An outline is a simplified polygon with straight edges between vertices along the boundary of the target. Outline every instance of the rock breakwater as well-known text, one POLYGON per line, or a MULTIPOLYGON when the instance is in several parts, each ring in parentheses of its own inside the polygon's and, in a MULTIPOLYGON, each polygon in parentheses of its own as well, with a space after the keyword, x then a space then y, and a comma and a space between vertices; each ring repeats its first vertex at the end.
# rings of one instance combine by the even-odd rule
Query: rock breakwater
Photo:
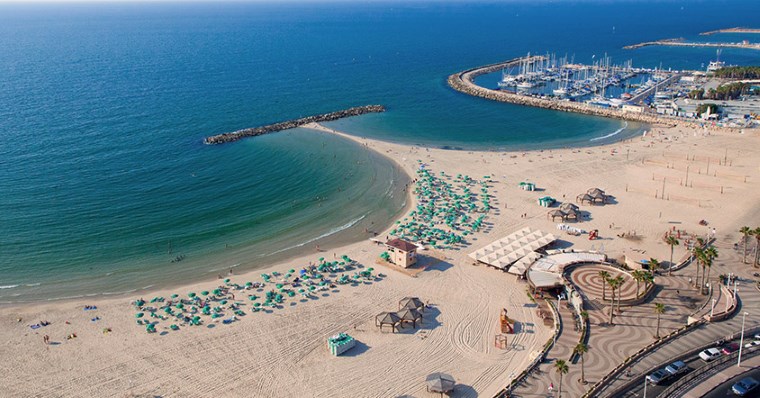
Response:
POLYGON ((371 113, 381 113, 387 109, 381 105, 365 105, 367 106, 354 107, 334 112, 285 121, 254 128, 249 128, 227 133, 206 137, 204 143, 210 145, 224 144, 248 137, 252 137, 270 133, 299 127, 309 123, 315 123, 332 121, 348 117, 371 113))

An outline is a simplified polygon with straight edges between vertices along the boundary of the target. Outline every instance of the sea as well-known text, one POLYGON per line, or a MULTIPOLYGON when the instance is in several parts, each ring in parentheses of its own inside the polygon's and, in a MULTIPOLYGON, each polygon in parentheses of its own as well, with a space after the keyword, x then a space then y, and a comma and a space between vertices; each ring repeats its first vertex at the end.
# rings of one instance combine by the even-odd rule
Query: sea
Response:
MULTIPOLYGON (((599 145, 643 134, 647 125, 492 102, 459 94, 446 86, 446 76, 459 70, 534 53, 554 53, 588 63, 607 54, 615 63, 631 59, 635 66, 700 69, 716 57, 715 49, 650 47, 623 51, 623 45, 670 37, 706 40, 698 32, 736 26, 756 27, 760 1, 582 1, 432 2, 411 0, 402 2, 206 2, 0 3, 0 304, 132 294, 262 267, 302 254, 366 238, 388 226, 406 207, 408 177, 389 159, 341 137, 300 128, 213 147, 202 144, 205 136, 366 104, 383 104, 389 111, 327 123, 332 127, 360 137, 455 150, 524 150, 599 145)), ((720 58, 730 64, 758 64, 760 51, 725 49, 720 58)), ((760 40, 750 35, 728 34, 708 37, 717 41, 760 40)))

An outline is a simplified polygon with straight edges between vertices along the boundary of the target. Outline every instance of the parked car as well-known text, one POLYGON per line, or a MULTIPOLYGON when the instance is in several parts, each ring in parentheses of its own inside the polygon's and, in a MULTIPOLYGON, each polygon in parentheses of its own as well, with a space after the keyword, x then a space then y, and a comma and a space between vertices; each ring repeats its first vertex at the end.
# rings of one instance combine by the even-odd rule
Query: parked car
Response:
POLYGON ((688 366, 682 361, 677 361, 667 366, 665 369, 671 376, 676 376, 685 372, 688 371, 688 366))
POLYGON ((747 395, 756 389, 760 386, 760 382, 751 377, 747 377, 742 379, 733 385, 732 388, 733 393, 739 396, 743 396, 747 395))
POLYGON ((650 374, 646 376, 646 380, 650 383, 655 385, 660 383, 670 377, 672 375, 665 369, 667 368, 663 368, 657 370, 650 374))
POLYGON ((739 350, 739 345, 736 343, 730 343, 723 347, 724 348, 720 351, 725 355, 729 355, 739 350))
POLYGON ((760 345, 760 340, 755 340, 753 341, 748 343, 743 347, 747 348, 750 348, 757 345, 760 345))
POLYGON ((709 362, 721 356, 721 351, 716 348, 711 348, 701 351, 699 355, 699 356, 703 361, 708 362, 709 362))

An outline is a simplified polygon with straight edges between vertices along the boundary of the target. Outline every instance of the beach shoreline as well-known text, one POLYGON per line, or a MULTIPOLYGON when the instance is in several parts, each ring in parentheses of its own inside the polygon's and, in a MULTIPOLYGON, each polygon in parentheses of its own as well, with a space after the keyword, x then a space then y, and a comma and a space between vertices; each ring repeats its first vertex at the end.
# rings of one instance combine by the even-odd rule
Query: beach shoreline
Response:
MULTIPOLYGON (((699 219, 707 219, 723 239, 736 239, 736 224, 760 222, 751 211, 759 196, 751 187, 760 179, 758 135, 689 128, 654 128, 647 136, 595 147, 509 152, 459 151, 403 145, 352 136, 323 126, 311 125, 314 129, 348 138, 393 160, 411 177, 422 165, 436 173, 445 171, 448 175, 491 176, 488 193, 493 195, 494 210, 486 217, 486 229, 469 235, 466 247, 423 252, 432 264, 415 278, 392 269, 377 260, 383 248, 364 239, 317 253, 308 254, 239 275, 222 275, 236 283, 259 279, 258 273, 283 273, 317 263, 320 256, 329 261, 347 256, 385 276, 370 282, 334 288, 308 298, 286 300, 281 308, 249 314, 228 325, 218 323, 172 330, 161 320, 156 333, 146 333, 143 326, 135 325, 134 295, 0 306, 0 333, 8 361, 0 365, 3 383, 11 394, 72 396, 87 393, 92 395, 147 394, 167 396, 244 395, 253 386, 262 395, 287 396, 307 394, 325 396, 355 395, 362 390, 376 397, 424 393, 423 375, 439 370, 454 374, 458 382, 483 396, 493 395, 506 385, 510 376, 519 374, 551 336, 552 329, 538 320, 525 293, 526 284, 509 274, 482 266, 473 266, 467 254, 518 229, 529 227, 557 234, 556 225, 535 202, 536 196, 550 194, 560 200, 574 202, 574 196, 595 185, 615 196, 616 204, 583 207, 591 216, 577 226, 600 231, 602 240, 590 241, 584 236, 561 235, 560 239, 577 250, 590 250, 602 243, 607 254, 615 259, 625 255, 667 258, 669 250, 658 237, 673 226, 697 231, 699 219), (431 312, 421 328, 406 327, 403 333, 378 332, 373 317, 381 311, 395 310, 398 300, 411 295, 431 304, 431 312), (506 307, 513 318, 532 330, 513 335, 522 350, 499 350, 492 345, 498 329, 498 313, 506 307), (350 356, 333 358, 324 350, 324 339, 338 332, 348 332, 363 345, 350 356), (516 187, 518 181, 534 181, 543 192, 524 192, 516 187), (185 363, 217 363, 208 374, 200 374, 185 363), (678 185, 687 164, 691 166, 693 187, 678 185), (623 232, 641 237, 637 240, 615 238, 623 232), (664 180, 668 197, 655 197, 664 180), (31 330, 29 325, 48 320, 51 325, 31 330), (55 345, 43 345, 43 335, 48 335, 55 345), (97 306, 96 311, 84 311, 83 306, 97 306)), ((217 279, 166 289, 156 289, 151 295, 189 294, 225 284, 217 279)), ((405 214, 416 202, 408 198, 405 214)), ((383 241, 390 227, 377 236, 383 241)))

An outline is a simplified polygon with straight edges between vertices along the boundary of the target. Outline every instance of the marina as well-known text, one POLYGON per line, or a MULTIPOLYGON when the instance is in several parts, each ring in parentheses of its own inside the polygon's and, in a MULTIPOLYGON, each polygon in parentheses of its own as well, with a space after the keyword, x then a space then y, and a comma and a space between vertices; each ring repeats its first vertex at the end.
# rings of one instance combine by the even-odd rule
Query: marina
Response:
POLYGON ((718 98, 717 89, 730 83, 723 79, 711 77, 715 71, 726 66, 718 51, 716 60, 710 62, 705 72, 653 68, 635 68, 631 60, 616 65, 607 54, 589 65, 575 63, 566 57, 559 58, 550 54, 538 56, 529 54, 523 57, 467 70, 448 77, 449 86, 463 93, 492 100, 555 110, 647 123, 714 125, 718 127, 741 128, 757 127, 760 108, 750 91, 751 83, 737 82, 745 93, 739 102, 721 102, 720 111, 713 112, 707 109, 717 110, 718 106, 709 101, 718 98), (482 77, 483 83, 475 82, 482 76, 500 72, 502 77, 495 83, 482 77), (696 98, 695 93, 708 91, 713 98, 696 98))

